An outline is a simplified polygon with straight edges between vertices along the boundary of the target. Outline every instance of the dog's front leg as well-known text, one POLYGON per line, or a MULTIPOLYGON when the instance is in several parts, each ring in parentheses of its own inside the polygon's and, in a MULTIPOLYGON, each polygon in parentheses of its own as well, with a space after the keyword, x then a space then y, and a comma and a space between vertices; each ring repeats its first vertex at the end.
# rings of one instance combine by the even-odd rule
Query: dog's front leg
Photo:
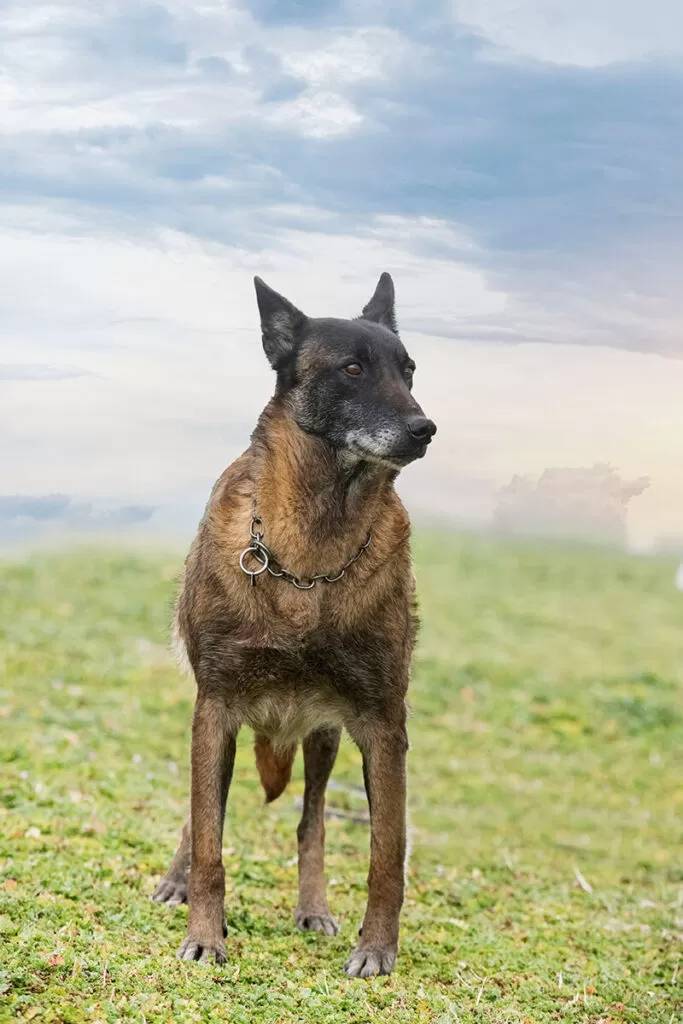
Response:
POLYGON ((226 958, 223 925, 225 885, 222 858, 222 839, 226 802, 234 765, 237 728, 221 695, 203 694, 200 689, 195 708, 192 731, 191 776, 191 866, 190 870, 188 934, 179 951, 178 957, 185 960, 215 961, 222 964, 226 958))
POLYGON ((346 974, 359 977, 391 973, 397 954, 400 910, 403 902, 406 847, 406 755, 408 747, 405 725, 401 723, 393 727, 386 725, 376 727, 364 735, 361 745, 365 781, 371 816, 371 857, 368 884, 368 903, 359 942, 345 966, 346 974))

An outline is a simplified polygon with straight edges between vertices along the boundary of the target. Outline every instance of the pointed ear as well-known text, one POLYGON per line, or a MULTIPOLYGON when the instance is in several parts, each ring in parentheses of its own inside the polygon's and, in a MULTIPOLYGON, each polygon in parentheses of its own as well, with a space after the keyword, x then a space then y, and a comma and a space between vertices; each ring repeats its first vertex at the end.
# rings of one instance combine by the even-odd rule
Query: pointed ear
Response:
POLYGON ((374 295, 363 309, 361 318, 381 324, 388 328, 394 333, 398 335, 398 330, 395 315, 395 295, 393 282, 391 276, 385 272, 380 277, 374 295))
POLYGON ((277 370, 295 350, 298 336, 306 321, 306 316, 287 300, 264 283, 259 277, 255 277, 254 281, 261 322, 263 348, 272 367, 277 370))

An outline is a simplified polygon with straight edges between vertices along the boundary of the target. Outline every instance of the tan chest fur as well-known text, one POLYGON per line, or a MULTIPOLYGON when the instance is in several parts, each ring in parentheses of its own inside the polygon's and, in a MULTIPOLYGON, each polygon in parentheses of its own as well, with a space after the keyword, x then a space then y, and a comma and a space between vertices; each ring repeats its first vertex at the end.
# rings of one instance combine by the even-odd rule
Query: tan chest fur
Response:
POLYGON ((227 470, 216 486, 199 539, 199 548, 212 549, 208 560, 219 574, 226 592, 226 604, 244 626, 244 641, 258 645, 280 647, 323 628, 346 634, 366 628, 378 609, 393 599, 407 601, 412 580, 408 542, 409 528, 406 512, 392 488, 364 517, 352 520, 339 531, 315 535, 306 519, 308 509, 293 501, 290 493, 281 485, 262 489, 257 501, 265 541, 280 565, 304 579, 320 573, 334 575, 359 549, 371 530, 371 544, 338 582, 318 581, 312 589, 300 590, 287 580, 262 573, 253 585, 239 567, 240 555, 250 543, 250 530, 255 500, 248 452, 227 470))

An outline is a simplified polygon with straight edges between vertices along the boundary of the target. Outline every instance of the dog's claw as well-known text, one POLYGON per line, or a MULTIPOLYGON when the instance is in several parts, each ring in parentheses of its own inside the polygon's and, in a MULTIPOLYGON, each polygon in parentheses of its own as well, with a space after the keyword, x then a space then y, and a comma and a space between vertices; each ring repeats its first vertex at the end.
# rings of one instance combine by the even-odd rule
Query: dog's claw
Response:
POLYGON ((396 958, 396 953, 392 950, 376 950, 357 947, 347 961, 344 967, 345 972, 351 977, 367 978, 378 975, 387 975, 392 972, 396 958))
POLYGON ((309 913, 297 909, 294 913, 295 923, 299 929, 320 932, 328 936, 336 936, 339 931, 339 924, 330 913, 309 913))
POLYGON ((164 903, 171 907, 175 907, 188 902, 188 887, 186 879, 178 879, 165 877, 158 885, 151 898, 155 903, 164 903))
POLYGON ((227 960, 224 942, 205 944, 188 937, 182 944, 177 954, 177 958, 186 961, 197 961, 201 963, 208 963, 214 960, 216 964, 225 964, 227 960))

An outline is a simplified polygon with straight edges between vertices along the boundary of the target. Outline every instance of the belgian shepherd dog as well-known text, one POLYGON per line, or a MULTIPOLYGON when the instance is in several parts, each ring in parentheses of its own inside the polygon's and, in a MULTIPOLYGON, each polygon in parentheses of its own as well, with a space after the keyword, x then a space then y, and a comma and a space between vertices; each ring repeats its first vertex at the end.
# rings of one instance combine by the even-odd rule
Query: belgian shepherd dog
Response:
POLYGON ((385 272, 361 315, 354 319, 310 318, 258 278, 255 282, 264 351, 276 375, 275 393, 259 417, 249 448, 217 480, 187 559, 175 617, 175 638, 194 675, 198 687, 192 727, 190 814, 171 866, 152 898, 173 905, 189 901, 188 933, 177 955, 185 960, 226 962, 222 836, 238 732, 243 723, 254 730, 256 763, 268 802, 281 795, 288 783, 298 743, 303 745, 305 788, 302 816, 297 830, 299 895, 294 917, 299 928, 335 935, 339 927, 328 906, 324 873, 324 795, 344 727, 360 749, 371 821, 371 849, 367 905, 358 943, 344 966, 348 975, 362 977, 390 973, 396 961, 406 853, 406 696, 417 623, 408 516, 393 486, 400 469, 424 455, 436 429, 412 395, 414 365, 396 330, 393 280, 385 272))

